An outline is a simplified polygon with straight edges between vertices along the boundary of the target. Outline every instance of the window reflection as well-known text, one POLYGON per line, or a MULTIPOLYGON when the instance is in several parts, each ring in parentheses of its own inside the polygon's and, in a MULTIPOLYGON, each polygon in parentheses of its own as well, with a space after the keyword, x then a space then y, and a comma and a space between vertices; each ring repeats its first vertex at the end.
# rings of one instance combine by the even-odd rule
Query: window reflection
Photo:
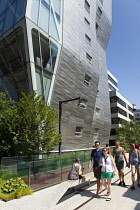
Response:
POLYGON ((24 17, 26 6, 26 0, 1 0, 0 3, 0 37, 3 34, 9 29, 16 23, 21 19, 24 17))
POLYGON ((42 34, 37 31, 36 29, 32 29, 32 34, 33 48, 35 67, 36 72, 37 90, 39 95, 43 95, 45 100, 47 100, 49 93, 51 82, 55 66, 57 56, 58 52, 58 48, 56 44, 55 44, 42 34), (40 43, 39 41, 40 39, 40 43))
POLYGON ((8 93, 14 100, 18 100, 18 96, 19 98, 21 96, 21 92, 29 92, 28 85, 27 73, 26 64, 26 59, 24 43, 24 36, 23 31, 21 27, 19 27, 13 32, 0 42, 0 66, 1 78, 3 89, 4 91, 8 91, 8 93))

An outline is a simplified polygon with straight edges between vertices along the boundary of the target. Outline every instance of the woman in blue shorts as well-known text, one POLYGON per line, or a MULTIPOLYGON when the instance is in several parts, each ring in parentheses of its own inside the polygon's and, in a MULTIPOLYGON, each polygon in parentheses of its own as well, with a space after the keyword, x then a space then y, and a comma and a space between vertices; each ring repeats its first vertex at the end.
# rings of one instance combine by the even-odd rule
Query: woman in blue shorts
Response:
POLYGON ((101 174, 102 182, 105 187, 107 187, 107 196, 106 201, 110 201, 111 199, 111 180, 114 176, 115 174, 116 176, 116 166, 114 160, 112 156, 108 154, 108 148, 104 147, 102 151, 103 151, 103 156, 100 157, 99 165, 102 167, 101 170, 101 174), (107 184, 106 186, 106 182, 107 180, 107 184))

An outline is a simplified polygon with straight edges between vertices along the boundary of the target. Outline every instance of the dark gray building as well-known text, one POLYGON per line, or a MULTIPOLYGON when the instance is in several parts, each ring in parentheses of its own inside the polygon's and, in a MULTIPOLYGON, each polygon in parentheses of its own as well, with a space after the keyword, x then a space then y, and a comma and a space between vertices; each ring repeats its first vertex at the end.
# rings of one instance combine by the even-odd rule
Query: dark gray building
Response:
POLYGON ((112 0, 63 0, 0 0, 0 91, 7 91, 9 96, 17 101, 20 96, 21 91, 26 92, 31 92, 34 88, 38 94, 42 94, 45 101, 53 105, 58 109, 58 105, 59 101, 80 97, 82 100, 79 107, 77 101, 62 105, 62 150, 68 150, 88 148, 92 147, 95 140, 100 140, 104 144, 108 142, 109 138, 111 122, 107 72, 106 61, 106 49, 109 37, 112 20, 112 0))

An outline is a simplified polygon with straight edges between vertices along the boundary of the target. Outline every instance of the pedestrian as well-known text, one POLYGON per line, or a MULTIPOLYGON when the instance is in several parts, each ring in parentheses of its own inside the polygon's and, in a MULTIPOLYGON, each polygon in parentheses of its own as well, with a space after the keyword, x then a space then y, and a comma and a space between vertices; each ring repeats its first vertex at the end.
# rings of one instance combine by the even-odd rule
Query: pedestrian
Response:
POLYGON ((126 166, 128 166, 128 165, 125 153, 124 148, 120 146, 120 142, 121 141, 117 140, 115 142, 116 147, 113 151, 113 157, 115 157, 115 163, 118 171, 119 179, 120 181, 118 185, 121 186, 121 185, 125 186, 124 177, 124 158, 126 162, 126 166))
POLYGON ((110 154, 110 149, 108 144, 106 144, 106 146, 108 150, 108 154, 110 154))
POLYGON ((135 141, 135 148, 138 149, 139 149, 140 146, 139 145, 137 141, 135 141))
POLYGON ((139 150, 135 148, 135 144, 133 143, 131 143, 131 149, 129 153, 129 162, 128 166, 129 168, 131 164, 131 174, 132 172, 131 176, 132 180, 132 184, 131 189, 134 190, 135 188, 135 175, 137 172, 137 177, 138 187, 140 187, 140 173, 139 169, 140 159, 140 152, 139 150))
POLYGON ((100 157, 99 165, 103 168, 101 168, 101 173, 102 183, 105 188, 107 188, 107 196, 106 201, 110 201, 111 199, 111 179, 115 177, 113 176, 116 175, 116 169, 117 171, 116 166, 113 158, 108 152, 108 148, 106 147, 102 149, 103 153, 103 156, 100 157), (107 185, 106 183, 107 181, 107 185))
POLYGON ((92 161, 93 163, 93 168, 94 176, 97 180, 97 187, 96 196, 100 195, 99 194, 100 187, 102 186, 101 181, 101 166, 99 166, 99 161, 101 156, 103 155, 102 150, 101 148, 100 150, 100 143, 101 142, 97 141, 95 143, 95 149, 92 150, 90 159, 88 164, 88 168, 91 168, 92 161))
POLYGON ((83 176, 82 177, 82 172, 80 162, 81 161, 80 158, 76 158, 76 159, 72 166, 71 171, 70 171, 68 176, 68 180, 77 180, 82 178, 83 176))

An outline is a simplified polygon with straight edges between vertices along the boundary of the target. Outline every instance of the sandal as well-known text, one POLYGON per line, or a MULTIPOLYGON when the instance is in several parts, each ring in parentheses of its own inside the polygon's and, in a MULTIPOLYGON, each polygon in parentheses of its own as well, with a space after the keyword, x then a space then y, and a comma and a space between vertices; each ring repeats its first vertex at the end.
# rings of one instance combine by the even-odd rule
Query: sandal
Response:
POLYGON ((110 201, 111 199, 112 198, 108 197, 107 196, 106 201, 110 201))

